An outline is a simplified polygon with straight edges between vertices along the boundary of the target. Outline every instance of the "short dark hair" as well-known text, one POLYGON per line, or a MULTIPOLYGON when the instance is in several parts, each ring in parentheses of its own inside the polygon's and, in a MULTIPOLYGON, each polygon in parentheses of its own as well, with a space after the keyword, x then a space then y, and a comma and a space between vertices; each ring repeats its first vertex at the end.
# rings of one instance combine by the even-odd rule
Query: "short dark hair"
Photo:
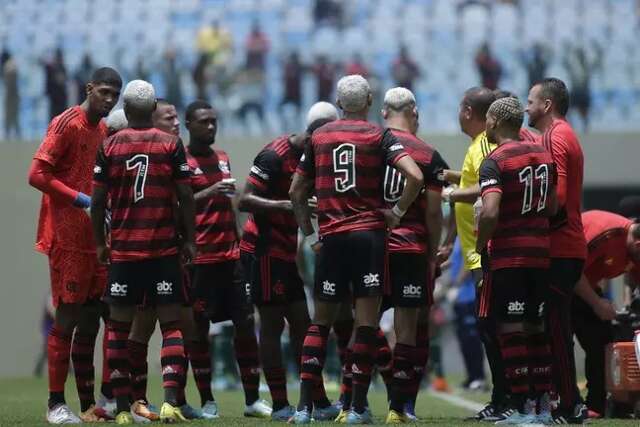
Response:
POLYGON ((636 195, 631 196, 627 196, 622 199, 621 200, 618 205, 618 212, 622 215, 626 217, 633 218, 640 218, 640 196, 636 195))
POLYGON ((98 84, 105 84, 113 86, 118 88, 122 88, 122 81, 121 77, 117 71, 112 68, 108 67, 101 67, 94 71, 91 77, 91 83, 98 84))
POLYGON ((213 108, 209 102, 202 100, 196 100, 189 104, 186 109, 185 115, 185 119, 186 121, 190 121, 193 116, 193 115, 197 110, 202 109, 213 109, 213 108))
POLYGON ((519 99, 517 95, 514 93, 508 90, 501 89, 497 89, 493 91, 496 100, 504 98, 512 98, 519 99))
POLYGON ((541 87, 541 96, 545 99, 549 99, 553 102, 553 106, 560 115, 565 116, 568 111, 570 103, 569 91, 565 83, 561 79, 550 77, 552 78, 545 78, 535 84, 541 87))
POLYGON ((333 119, 325 118, 319 118, 321 119, 317 119, 308 125, 306 131, 309 135, 313 134, 314 131, 328 123, 333 121, 333 119))
POLYGON ((166 99, 164 98, 156 98, 156 104, 159 105, 174 105, 166 99))
POLYGON ((487 111, 491 105, 496 99, 494 92, 486 87, 473 87, 464 92, 464 104, 472 108, 472 116, 478 119, 485 120, 487 111))

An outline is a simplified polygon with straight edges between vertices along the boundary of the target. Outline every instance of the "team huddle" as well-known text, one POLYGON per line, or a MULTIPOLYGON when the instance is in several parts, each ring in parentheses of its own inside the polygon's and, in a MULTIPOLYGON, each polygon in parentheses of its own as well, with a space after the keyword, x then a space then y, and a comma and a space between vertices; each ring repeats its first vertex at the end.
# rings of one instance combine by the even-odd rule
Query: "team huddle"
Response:
POLYGON ((582 149, 565 118, 569 100, 564 82, 548 78, 531 88, 526 110, 535 133, 523 127, 525 108, 514 94, 482 88, 468 89, 460 105, 460 128, 473 139, 461 171, 452 171, 435 148, 418 138, 419 114, 415 96, 407 88, 392 88, 385 93, 381 126, 367 120, 373 100, 368 82, 358 74, 344 77, 337 83, 337 107, 325 102, 314 104, 300 133, 277 137, 257 153, 242 192, 237 195, 228 155, 214 146, 218 124, 215 110, 205 101, 195 101, 186 108, 185 122, 190 144, 183 146, 176 107, 157 97, 151 83, 134 79, 122 90, 123 109, 110 113, 120 97, 122 81, 115 69, 99 68, 92 76, 85 101, 53 119, 31 165, 29 183, 43 192, 36 248, 49 256, 55 322, 48 339, 49 395, 47 421, 56 424, 114 420, 120 424, 219 418, 218 407, 211 389, 211 370, 207 339, 210 322, 233 321, 234 347, 245 397, 245 415, 298 424, 330 420, 350 424, 373 423, 367 397, 373 371, 379 371, 388 389, 388 424, 415 421, 415 402, 429 357, 429 315, 434 282, 450 253, 456 232, 443 236, 442 202, 456 205, 449 229, 458 231, 467 267, 477 282, 477 315, 494 385, 491 402, 473 419, 501 423, 582 423, 586 416, 576 385, 569 309, 574 290, 604 319, 613 311, 590 285, 617 272, 598 267, 601 257, 590 258, 592 239, 594 251, 615 243, 621 274, 640 252, 640 230, 631 220, 596 211, 597 231, 586 237, 581 218, 582 149), (161 362, 164 402, 158 409, 147 400, 147 347, 157 321, 162 335, 161 362), (335 404, 326 395, 322 377, 330 332, 334 330, 342 369, 341 395, 335 404), (301 381, 298 405, 290 404, 280 341, 286 322, 301 381), (315 256, 313 319, 310 314, 296 258, 307 247, 315 256), (95 402, 93 354, 101 316, 105 324, 101 397, 95 402), (78 417, 67 407, 63 390, 72 360, 81 410, 78 417), (396 342, 392 350, 378 326, 382 312, 393 307, 396 342), (201 401, 195 408, 186 402, 184 392, 190 363, 201 401), (269 387, 271 403, 259 398, 260 371, 269 387), (236 208, 250 214, 240 233, 236 219, 236 208), (259 337, 255 335, 254 306, 259 314, 259 337))

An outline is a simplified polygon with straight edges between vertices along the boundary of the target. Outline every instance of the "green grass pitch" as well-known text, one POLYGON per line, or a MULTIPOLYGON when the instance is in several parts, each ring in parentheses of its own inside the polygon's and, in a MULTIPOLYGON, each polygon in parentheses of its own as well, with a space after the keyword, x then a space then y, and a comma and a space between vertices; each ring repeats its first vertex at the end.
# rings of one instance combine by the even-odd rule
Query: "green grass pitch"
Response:
MULTIPOLYGON (((46 379, 0 379, 0 426, 38 426, 47 425, 44 417, 47 394, 46 379)), ((418 424, 433 426, 470 426, 478 424, 462 420, 470 415, 469 411, 452 405, 425 393, 421 393, 417 406, 417 413, 421 420, 418 424)), ((250 426, 265 425, 277 425, 273 422, 245 418, 241 415, 244 407, 243 395, 241 391, 232 391, 228 392, 216 392, 216 396, 221 414, 219 420, 190 422, 189 425, 250 426)), ((382 391, 374 390, 370 394, 370 401, 377 423, 383 424, 386 413, 386 395, 382 391)), ((161 397, 159 378, 151 378, 149 384, 149 396, 153 403, 160 403, 161 397)), ((590 423, 594 425, 611 426, 638 426, 638 420, 604 420, 590 423)), ((67 385, 67 399, 74 411, 78 410, 77 397, 74 387, 73 379, 69 378, 67 385)), ((194 404, 199 403, 196 390, 190 380, 188 391, 188 401, 194 404)), ((488 396, 475 394, 464 394, 465 398, 481 402, 488 396)), ((292 403, 297 399, 297 391, 290 391, 290 399, 292 403)), ((331 425, 335 423, 314 423, 314 425, 331 425)), ((330 398, 336 398, 336 392, 330 393, 330 398)), ((268 393, 262 393, 263 397, 268 398, 268 393)))

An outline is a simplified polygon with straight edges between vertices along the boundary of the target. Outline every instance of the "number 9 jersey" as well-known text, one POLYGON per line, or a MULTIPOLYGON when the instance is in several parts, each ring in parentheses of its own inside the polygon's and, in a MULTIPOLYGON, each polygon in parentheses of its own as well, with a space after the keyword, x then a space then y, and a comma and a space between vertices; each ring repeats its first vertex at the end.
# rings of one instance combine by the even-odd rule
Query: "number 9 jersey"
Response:
POLYGON ((384 208, 383 187, 385 164, 392 166, 401 158, 407 155, 402 145, 389 130, 367 121, 343 119, 328 123, 315 131, 298 166, 297 173, 315 179, 315 188, 318 201, 318 219, 321 236, 345 232, 384 229, 385 225, 380 209, 384 208))
POLYGON ((482 195, 492 192, 502 192, 498 224, 488 245, 489 265, 491 271, 506 268, 548 268, 550 264, 550 236, 549 219, 545 211, 550 200, 548 196, 555 186, 557 178, 556 169, 551 154, 540 144, 521 141, 509 141, 500 145, 485 158, 480 167, 479 179, 482 195))
POLYGON ((175 197, 175 183, 189 184, 191 172, 186 160, 185 150, 179 137, 170 134, 154 128, 136 129, 129 128, 120 131, 105 140, 98 153, 93 178, 94 186, 107 186, 111 212, 111 228, 110 241, 112 262, 131 261, 162 257, 177 254, 178 250, 176 225, 174 213, 175 197))

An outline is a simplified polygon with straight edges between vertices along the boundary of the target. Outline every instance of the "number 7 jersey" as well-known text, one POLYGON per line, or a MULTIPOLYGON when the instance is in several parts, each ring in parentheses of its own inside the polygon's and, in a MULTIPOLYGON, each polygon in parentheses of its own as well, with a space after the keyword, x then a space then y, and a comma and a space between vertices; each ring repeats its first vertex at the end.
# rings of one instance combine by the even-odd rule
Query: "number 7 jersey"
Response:
POLYGON ((402 145, 387 128, 386 130, 375 124, 361 120, 342 120, 328 123, 315 131, 296 172, 315 180, 315 189, 318 200, 318 218, 321 236, 338 233, 381 229, 385 227, 384 219, 379 209, 384 208, 383 185, 386 164, 392 166, 401 158, 407 155, 402 145))
POLYGON ((551 154, 540 144, 521 141, 509 141, 498 146, 482 163, 480 169, 480 187, 483 196, 491 192, 502 192, 498 224, 489 243, 489 267, 493 270, 508 268, 548 268, 550 264, 550 234, 549 219, 546 215, 545 210, 549 202, 549 195, 556 183, 556 170, 551 154))
POLYGON ((103 186, 107 188, 111 212, 111 225, 110 242, 112 261, 133 261, 177 254, 177 227, 174 213, 175 199, 175 183, 189 184, 191 174, 182 142, 178 137, 154 128, 136 129, 129 128, 120 131, 105 140, 98 153, 93 178, 94 186, 103 186))

